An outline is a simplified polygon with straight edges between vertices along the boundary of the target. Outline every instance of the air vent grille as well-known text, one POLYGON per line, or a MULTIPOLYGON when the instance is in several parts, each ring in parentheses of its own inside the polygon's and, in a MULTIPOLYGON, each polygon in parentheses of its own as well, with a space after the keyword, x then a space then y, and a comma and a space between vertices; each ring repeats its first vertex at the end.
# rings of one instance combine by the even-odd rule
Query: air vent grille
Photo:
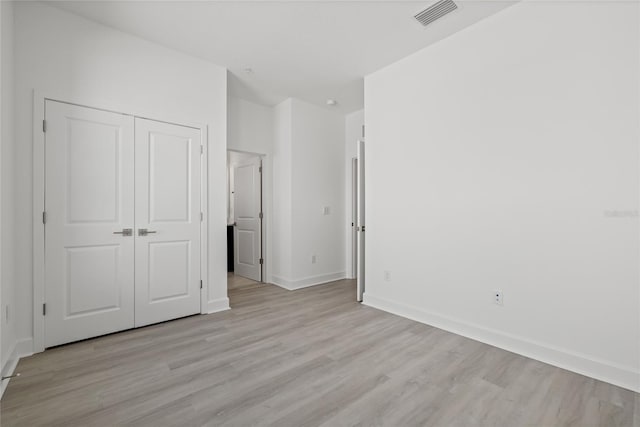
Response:
POLYGON ((451 0, 440 0, 424 10, 413 16, 419 22, 424 26, 426 26, 438 19, 451 12, 457 9, 457 5, 451 0))

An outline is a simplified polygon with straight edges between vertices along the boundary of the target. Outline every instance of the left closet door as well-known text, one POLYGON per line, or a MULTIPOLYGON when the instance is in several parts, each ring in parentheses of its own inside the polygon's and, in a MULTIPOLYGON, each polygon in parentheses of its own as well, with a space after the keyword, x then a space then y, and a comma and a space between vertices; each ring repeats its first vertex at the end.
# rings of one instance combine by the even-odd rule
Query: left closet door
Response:
POLYGON ((45 111, 47 129, 45 135, 45 297, 46 305, 45 328, 45 346, 49 347, 134 327, 134 118, 130 116, 46 100, 45 111))

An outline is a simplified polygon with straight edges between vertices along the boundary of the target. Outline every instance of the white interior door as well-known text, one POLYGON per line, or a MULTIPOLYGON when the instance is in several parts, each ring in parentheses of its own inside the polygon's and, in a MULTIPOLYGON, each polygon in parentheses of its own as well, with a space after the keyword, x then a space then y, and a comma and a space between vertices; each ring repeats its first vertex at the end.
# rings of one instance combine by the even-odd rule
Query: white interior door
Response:
POLYGON ((262 254, 261 245, 261 162, 259 156, 244 161, 237 165, 233 166, 234 192, 234 273, 241 276, 257 281, 261 281, 262 266, 261 261, 262 254))
POLYGON ((357 214, 358 218, 357 227, 358 236, 357 243, 357 301, 362 301, 365 290, 365 181, 364 177, 365 169, 365 148, 364 141, 358 141, 357 158, 357 210, 357 214))
POLYGON ((134 237, 126 232, 134 227, 134 126, 133 117, 46 100, 45 167, 45 205, 46 213, 45 236, 45 346, 49 347, 134 327, 134 237))
POLYGON ((135 188, 136 194, 135 229, 135 323, 136 327, 194 314, 200 312, 200 290, 201 164, 201 132, 197 129, 144 119, 135 118, 135 188))

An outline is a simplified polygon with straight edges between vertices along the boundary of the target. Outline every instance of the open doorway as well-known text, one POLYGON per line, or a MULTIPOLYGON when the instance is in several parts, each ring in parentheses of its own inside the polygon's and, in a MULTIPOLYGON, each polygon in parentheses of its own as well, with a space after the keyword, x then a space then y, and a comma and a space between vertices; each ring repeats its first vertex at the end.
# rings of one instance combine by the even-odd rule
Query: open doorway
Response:
POLYGON ((227 209, 227 230, 228 278, 230 288, 250 285, 264 281, 264 247, 263 204, 262 155, 229 150, 227 154, 227 172, 228 186, 227 209))

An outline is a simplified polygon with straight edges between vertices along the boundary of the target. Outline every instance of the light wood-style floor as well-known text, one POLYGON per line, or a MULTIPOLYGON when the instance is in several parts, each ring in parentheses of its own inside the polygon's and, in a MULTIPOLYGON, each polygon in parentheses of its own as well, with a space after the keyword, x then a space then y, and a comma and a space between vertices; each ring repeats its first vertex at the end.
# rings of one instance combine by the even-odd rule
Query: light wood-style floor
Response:
POLYGON ((511 426, 634 426, 640 426, 640 400, 635 393, 356 303, 354 282, 345 280, 292 292, 246 280, 232 278, 229 294, 233 310, 206 316, 197 316, 56 348, 21 360, 18 369, 23 377, 11 381, 1 404, 2 426, 111 426, 115 425, 176 426, 250 426, 255 425, 296 426, 511 426))

